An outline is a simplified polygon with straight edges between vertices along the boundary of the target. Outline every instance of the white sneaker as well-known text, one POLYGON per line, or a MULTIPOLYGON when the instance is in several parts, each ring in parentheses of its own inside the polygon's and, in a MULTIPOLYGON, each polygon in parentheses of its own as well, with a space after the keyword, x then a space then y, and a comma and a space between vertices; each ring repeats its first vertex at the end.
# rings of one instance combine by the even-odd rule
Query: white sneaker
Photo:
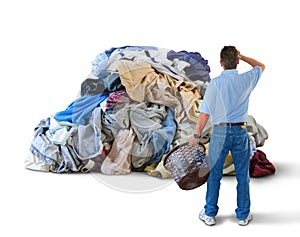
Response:
POLYGON ((248 224, 252 219, 252 215, 250 212, 248 216, 246 219, 240 220, 238 222, 239 225, 244 226, 248 225, 248 224))
POLYGON ((199 219, 203 221, 204 221, 205 224, 209 226, 215 225, 216 223, 215 217, 213 216, 208 216, 205 214, 205 210, 203 208, 199 214, 199 219))

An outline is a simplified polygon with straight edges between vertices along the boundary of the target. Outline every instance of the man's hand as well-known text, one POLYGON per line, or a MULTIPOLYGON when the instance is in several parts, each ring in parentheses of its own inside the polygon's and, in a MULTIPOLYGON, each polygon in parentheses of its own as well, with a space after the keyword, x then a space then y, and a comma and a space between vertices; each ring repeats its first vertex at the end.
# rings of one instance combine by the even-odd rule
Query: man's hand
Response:
POLYGON ((263 72, 265 68, 265 65, 262 63, 252 58, 242 55, 239 50, 237 50, 238 56, 239 59, 242 60, 247 63, 251 65, 252 67, 257 66, 261 67, 262 71, 263 72))
POLYGON ((199 144, 199 138, 195 138, 194 136, 191 136, 189 140, 189 146, 195 146, 199 144))
POLYGON ((237 50, 238 57, 240 60, 242 56, 239 50, 237 50))

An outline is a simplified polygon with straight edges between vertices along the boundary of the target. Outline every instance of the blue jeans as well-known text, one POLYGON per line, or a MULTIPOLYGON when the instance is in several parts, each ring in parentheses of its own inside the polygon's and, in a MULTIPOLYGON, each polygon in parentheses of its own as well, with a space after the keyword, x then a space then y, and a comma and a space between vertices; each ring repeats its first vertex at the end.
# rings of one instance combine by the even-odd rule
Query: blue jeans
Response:
POLYGON ((207 216, 216 216, 219 208, 218 203, 220 184, 223 174, 223 167, 225 159, 229 152, 231 153, 234 164, 237 182, 237 207, 235 211, 237 219, 246 219, 250 211, 250 200, 249 185, 250 181, 249 170, 249 164, 251 152, 249 139, 247 129, 240 126, 214 126, 210 139, 209 146, 208 156, 211 168, 209 177, 207 181, 206 204, 204 208, 207 216))

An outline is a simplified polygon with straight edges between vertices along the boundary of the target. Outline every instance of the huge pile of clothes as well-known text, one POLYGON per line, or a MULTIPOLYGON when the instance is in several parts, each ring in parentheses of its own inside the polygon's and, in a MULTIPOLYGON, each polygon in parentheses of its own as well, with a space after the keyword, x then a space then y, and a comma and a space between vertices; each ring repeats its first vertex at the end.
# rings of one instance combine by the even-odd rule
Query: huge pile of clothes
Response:
MULTIPOLYGON (((82 83, 77 98, 64 109, 42 120, 34 129, 34 135, 30 146, 30 150, 25 160, 25 167, 29 169, 58 173, 83 172, 100 172, 107 175, 126 174, 133 172, 144 172, 149 175, 162 178, 171 178, 170 174, 163 165, 163 160, 172 148, 187 141, 195 129, 200 106, 207 86, 210 81, 210 68, 207 60, 203 58, 199 52, 176 51, 168 49, 149 46, 123 46, 109 49, 97 55, 92 64, 92 69, 88 76, 82 83)), ((268 135, 264 128, 256 122, 252 116, 248 116, 248 127, 249 135, 252 139, 253 152, 256 152, 256 147, 262 146, 268 135)), ((201 142, 208 145, 212 126, 208 123, 205 127, 201 142)), ((224 165, 224 172, 228 167, 232 167, 232 162, 224 165)))

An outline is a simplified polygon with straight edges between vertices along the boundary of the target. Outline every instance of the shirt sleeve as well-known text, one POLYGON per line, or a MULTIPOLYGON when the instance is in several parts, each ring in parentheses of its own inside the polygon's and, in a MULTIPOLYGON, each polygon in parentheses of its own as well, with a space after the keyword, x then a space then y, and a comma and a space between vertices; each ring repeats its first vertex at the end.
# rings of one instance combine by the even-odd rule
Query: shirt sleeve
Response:
POLYGON ((210 113, 210 109, 209 107, 211 103, 210 104, 211 96, 214 95, 213 90, 213 81, 211 81, 208 86, 205 92, 205 94, 200 107, 200 112, 202 112, 206 114, 212 114, 210 113))
POLYGON ((251 90, 253 90, 256 86, 261 76, 262 72, 262 71, 261 67, 257 66, 254 66, 251 70, 245 73, 244 72, 244 76, 246 76, 246 78, 249 78, 251 83, 251 90))
POLYGON ((206 114, 210 114, 209 109, 205 100, 203 100, 200 108, 200 112, 202 112, 206 114))

